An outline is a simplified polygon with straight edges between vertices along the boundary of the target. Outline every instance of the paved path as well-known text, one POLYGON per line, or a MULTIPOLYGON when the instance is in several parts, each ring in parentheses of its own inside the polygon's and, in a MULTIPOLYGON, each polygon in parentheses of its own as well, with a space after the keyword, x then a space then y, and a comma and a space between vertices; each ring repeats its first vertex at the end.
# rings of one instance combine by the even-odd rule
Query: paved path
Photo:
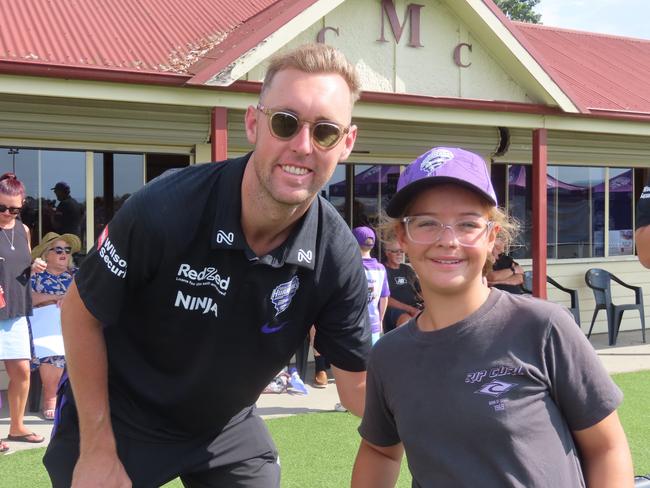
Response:
MULTIPOLYGON (((275 394, 262 394, 258 402, 258 412, 265 418, 273 418, 295 414, 332 411, 339 400, 335 385, 330 378, 330 383, 325 389, 316 389, 307 384, 309 392, 307 395, 275 394)), ((611 373, 617 373, 644 370, 650 370, 650 343, 646 344, 641 343, 641 331, 621 332, 616 346, 611 347, 607 346, 607 338, 605 334, 592 336, 591 341, 607 369, 611 373)), ((38 415, 28 414, 25 423, 35 432, 46 437, 47 443, 53 422, 44 420, 38 415)), ((6 391, 2 391, 3 406, 0 410, 0 435, 5 436, 8 431, 9 422, 6 398, 6 391)), ((23 449, 45 446, 45 443, 36 445, 24 443, 9 442, 12 452, 23 449)))

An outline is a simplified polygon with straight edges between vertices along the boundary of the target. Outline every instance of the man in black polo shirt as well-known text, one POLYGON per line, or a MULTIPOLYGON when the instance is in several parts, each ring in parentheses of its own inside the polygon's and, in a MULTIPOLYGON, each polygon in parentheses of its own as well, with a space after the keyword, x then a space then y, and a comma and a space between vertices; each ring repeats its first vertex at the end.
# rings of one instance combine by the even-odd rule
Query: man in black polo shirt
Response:
POLYGON ((641 264, 647 268, 650 268, 650 180, 644 188, 637 205, 635 241, 638 255, 641 264))
POLYGON ((272 60, 263 85, 259 105, 248 108, 245 118, 247 137, 256 149, 245 157, 216 164, 194 166, 156 180, 132 196, 104 230, 75 278, 61 311, 70 382, 62 387, 54 434, 44 460, 54 486, 127 486, 159 486, 179 475, 186 486, 210 486, 264 488, 280 486, 276 449, 262 420, 254 414, 254 404, 262 390, 291 357, 314 323, 316 327, 316 347, 330 359, 342 403, 359 416, 363 410, 366 359, 370 345, 366 305, 367 283, 352 234, 334 209, 317 194, 340 162, 350 155, 358 129, 350 124, 352 107, 360 89, 357 75, 339 51, 323 45, 309 45, 272 60))

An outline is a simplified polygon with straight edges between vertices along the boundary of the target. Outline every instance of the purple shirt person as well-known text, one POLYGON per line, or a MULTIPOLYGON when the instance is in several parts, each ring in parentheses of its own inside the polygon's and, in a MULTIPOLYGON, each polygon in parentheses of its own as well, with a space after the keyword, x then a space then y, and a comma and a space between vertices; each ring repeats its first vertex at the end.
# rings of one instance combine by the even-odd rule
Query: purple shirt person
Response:
POLYGON ((376 237, 374 231, 368 227, 363 226, 354 228, 352 231, 359 244, 362 256, 364 268, 368 282, 368 308, 373 344, 379 339, 382 329, 382 324, 388 301, 390 294, 385 266, 370 256, 370 252, 374 246, 376 237))

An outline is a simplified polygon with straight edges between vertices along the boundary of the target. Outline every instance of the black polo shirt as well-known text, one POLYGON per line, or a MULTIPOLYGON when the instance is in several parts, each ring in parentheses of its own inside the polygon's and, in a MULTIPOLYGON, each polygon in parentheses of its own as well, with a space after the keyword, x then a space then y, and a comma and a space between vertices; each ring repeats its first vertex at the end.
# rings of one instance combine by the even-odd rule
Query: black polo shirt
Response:
POLYGON ((239 412, 254 403, 265 386, 290 359, 314 323, 317 328, 315 347, 340 369, 363 372, 370 347, 366 302, 367 284, 356 242, 344 221, 329 203, 318 196, 283 245, 259 259, 247 245, 240 224, 241 180, 249 156, 221 163, 193 166, 155 180, 130 197, 103 232, 75 278, 82 299, 89 311, 103 323, 108 355, 111 411, 113 418, 137 435, 173 438, 215 434, 239 412))
POLYGON ((647 182, 643 190, 637 205, 636 220, 636 229, 649 225, 650 225, 650 181, 647 182))
POLYGON ((387 275, 390 291, 390 296, 399 301, 407 305, 416 306, 421 302, 419 295, 419 283, 415 271, 409 266, 403 263, 396 269, 386 266, 387 275))

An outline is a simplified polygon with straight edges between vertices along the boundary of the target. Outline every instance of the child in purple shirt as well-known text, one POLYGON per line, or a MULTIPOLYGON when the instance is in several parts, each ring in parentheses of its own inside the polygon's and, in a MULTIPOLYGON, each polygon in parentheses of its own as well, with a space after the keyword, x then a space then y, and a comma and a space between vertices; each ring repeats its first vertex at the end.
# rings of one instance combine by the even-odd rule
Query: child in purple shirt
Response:
POLYGON ((373 229, 363 226, 354 228, 352 231, 359 244, 368 283, 368 307, 373 344, 378 340, 381 334, 383 318, 387 307, 388 298, 390 294, 385 266, 370 256, 370 252, 374 246, 376 238, 373 229))

